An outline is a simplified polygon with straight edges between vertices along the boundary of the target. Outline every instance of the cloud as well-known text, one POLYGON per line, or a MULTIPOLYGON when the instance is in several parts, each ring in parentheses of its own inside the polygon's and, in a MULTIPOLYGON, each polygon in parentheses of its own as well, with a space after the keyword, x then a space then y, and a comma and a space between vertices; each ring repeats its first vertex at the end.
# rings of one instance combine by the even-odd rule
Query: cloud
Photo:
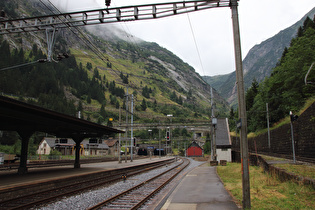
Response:
MULTIPOLYGON (((234 63, 234 49, 232 29, 231 12, 229 8, 214 8, 208 10, 190 13, 188 18, 187 14, 180 15, 156 20, 137 21, 113 24, 129 33, 146 41, 155 42, 171 51, 185 61, 194 67, 199 74, 204 75, 211 75, 226 74, 235 70, 234 63), (197 46, 199 50, 200 60, 196 48, 197 46), (192 32, 194 33, 196 39, 193 39, 192 32), (192 28, 190 27, 189 18, 191 23, 192 28), (200 64, 201 59, 202 65, 200 64)), ((242 50, 243 59, 251 47, 269 38, 298 21, 302 17, 315 6, 315 0, 302 0, 298 2, 294 0, 240 0, 238 9, 239 16, 242 50)), ((105 0, 51 0, 57 7, 69 11, 80 11, 105 7, 105 0)), ((111 7, 125 6, 145 4, 149 4, 148 0, 111 0, 111 7)), ((151 3, 173 2, 175 0, 150 0, 151 3)))

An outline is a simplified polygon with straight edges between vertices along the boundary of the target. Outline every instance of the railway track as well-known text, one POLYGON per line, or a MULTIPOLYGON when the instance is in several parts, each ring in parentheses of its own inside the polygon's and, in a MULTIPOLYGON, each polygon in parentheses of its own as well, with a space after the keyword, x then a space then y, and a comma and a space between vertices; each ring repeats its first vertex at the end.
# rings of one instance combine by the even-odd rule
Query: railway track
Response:
MULTIPOLYGON (((66 196, 73 195, 78 193, 82 193, 84 191, 101 187, 120 180, 122 179, 122 174, 126 174, 129 177, 152 170, 165 165, 169 164, 174 161, 174 159, 168 160, 170 161, 157 162, 141 168, 137 167, 133 167, 127 168, 123 170, 115 170, 110 173, 104 175, 95 179, 85 179, 81 181, 65 185, 51 189, 47 190, 43 190, 35 193, 31 193, 26 195, 17 197, 12 199, 4 200, 0 201, 0 209, 25 209, 29 208, 56 200, 58 198, 66 196)), ((93 177, 92 173, 89 177, 93 177)), ((40 185, 40 183, 37 184, 40 185)))
POLYGON ((189 165, 190 161, 187 159, 182 159, 181 163, 158 175, 135 186, 123 192, 104 201, 88 209, 90 210, 103 209, 138 209, 158 192, 167 184, 174 178, 185 168, 189 165))

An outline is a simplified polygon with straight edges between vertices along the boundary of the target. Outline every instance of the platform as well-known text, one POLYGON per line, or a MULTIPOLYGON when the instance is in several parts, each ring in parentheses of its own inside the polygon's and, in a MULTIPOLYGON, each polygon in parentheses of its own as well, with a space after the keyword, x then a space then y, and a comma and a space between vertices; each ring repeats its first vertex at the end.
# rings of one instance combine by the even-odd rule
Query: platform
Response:
POLYGON ((20 186, 25 185, 36 182, 43 182, 53 180, 60 179, 68 177, 75 176, 92 173, 114 169, 122 168, 150 163, 168 159, 167 157, 163 157, 159 158, 153 158, 139 159, 133 160, 133 162, 123 160, 120 164, 118 161, 104 162, 97 163, 81 164, 81 168, 74 168, 73 165, 62 166, 54 167, 32 168, 28 169, 28 173, 21 175, 17 174, 17 170, 0 171, 0 190, 7 188, 20 186))
POLYGON ((167 199, 160 209, 165 210, 217 210, 226 210, 239 209, 228 192, 225 189, 223 184, 219 178, 216 172, 216 168, 208 166, 208 162, 195 168, 191 171, 185 176, 167 199))

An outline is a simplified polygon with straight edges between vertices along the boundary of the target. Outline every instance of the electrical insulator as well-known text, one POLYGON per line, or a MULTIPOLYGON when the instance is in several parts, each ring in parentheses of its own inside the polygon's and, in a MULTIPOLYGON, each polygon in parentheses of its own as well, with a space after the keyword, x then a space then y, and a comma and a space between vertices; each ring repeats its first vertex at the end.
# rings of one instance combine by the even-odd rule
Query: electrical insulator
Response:
POLYGON ((110 6, 111 0, 105 0, 105 4, 107 7, 110 6))

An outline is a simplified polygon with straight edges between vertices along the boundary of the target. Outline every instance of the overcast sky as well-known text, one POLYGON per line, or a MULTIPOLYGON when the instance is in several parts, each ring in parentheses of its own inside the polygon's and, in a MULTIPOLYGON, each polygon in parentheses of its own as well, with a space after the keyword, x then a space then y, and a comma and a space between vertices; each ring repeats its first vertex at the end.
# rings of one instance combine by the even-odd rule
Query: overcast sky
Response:
MULTIPOLYGON (((121 28, 131 34, 146 41, 158 43, 161 46, 171 51, 193 67, 201 75, 211 76, 229 73, 235 71, 233 37, 232 30, 231 13, 230 8, 216 8, 169 17, 155 20, 151 20, 117 23, 113 24, 121 28), (197 48, 199 51, 199 58, 197 48), (193 38, 194 33, 195 39, 193 38)), ((269 38, 298 21, 308 12, 315 7, 315 0, 240 0, 238 9, 240 26, 242 53, 243 59, 253 46, 269 38)), ((49 0, 60 9, 70 11, 80 11, 105 7, 105 0, 49 0)), ((179 2, 179 0, 111 0, 111 7, 147 4, 161 2, 179 2)))

